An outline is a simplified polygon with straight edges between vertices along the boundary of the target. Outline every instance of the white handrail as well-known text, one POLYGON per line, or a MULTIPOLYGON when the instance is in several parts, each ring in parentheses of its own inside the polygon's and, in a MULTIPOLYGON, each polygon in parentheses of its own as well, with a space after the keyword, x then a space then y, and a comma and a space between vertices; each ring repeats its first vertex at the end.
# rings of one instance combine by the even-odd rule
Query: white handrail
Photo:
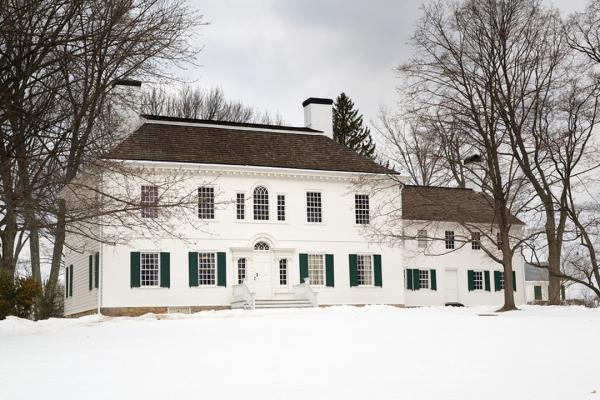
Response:
POLYGON ((241 284, 235 285, 233 287, 233 303, 241 303, 244 309, 255 309, 255 295, 250 289, 247 284, 246 278, 244 279, 241 284))
POLYGON ((318 307, 318 293, 314 291, 310 284, 309 278, 305 278, 304 282, 293 286, 294 291, 294 295, 296 299, 305 299, 309 301, 313 307, 318 307))

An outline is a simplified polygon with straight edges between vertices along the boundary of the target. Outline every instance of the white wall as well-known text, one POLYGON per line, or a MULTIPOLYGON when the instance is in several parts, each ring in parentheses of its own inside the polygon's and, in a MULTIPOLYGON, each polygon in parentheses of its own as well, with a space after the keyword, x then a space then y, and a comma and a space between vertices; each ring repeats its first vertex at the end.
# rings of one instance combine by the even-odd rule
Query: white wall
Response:
MULTIPOLYGON (((321 304, 354 304, 377 303, 404 304, 403 275, 400 250, 368 242, 361 234, 361 227, 355 224, 354 201, 353 176, 346 174, 316 173, 316 177, 298 172, 291 175, 269 169, 235 169, 228 173, 217 167, 215 172, 198 170, 198 166, 185 183, 188 189, 211 183, 217 194, 215 220, 205 223, 198 221, 196 207, 191 207, 185 216, 177 215, 178 220, 167 222, 172 228, 172 236, 161 233, 164 239, 134 238, 127 244, 103 245, 101 252, 102 274, 102 307, 227 305, 231 303, 232 287, 236 282, 236 267, 232 249, 249 248, 261 237, 272 243, 274 249, 286 252, 289 256, 289 286, 299 283, 298 253, 314 253, 335 254, 335 288, 315 287, 321 304), (170 251, 171 288, 130 288, 130 251, 170 251), (227 287, 188 287, 188 251, 223 251, 227 253, 227 287), (352 253, 382 254, 382 287, 350 287, 348 257, 352 253), (245 192, 248 198, 256 185, 264 185, 269 191, 270 221, 254 221, 252 217, 252 200, 247 198, 245 222, 236 220, 235 196, 237 192, 245 192), (306 223, 306 191, 320 191, 322 195, 323 223, 306 223), (286 194, 286 222, 276 222, 276 194, 286 194)), ((373 206, 385 195, 384 191, 370 195, 373 206)), ((160 168, 155 174, 173 174, 160 168)), ((114 231, 105 228, 105 235, 114 235, 114 231)))
POLYGON ((526 293, 526 300, 529 304, 531 302, 542 301, 548 301, 548 291, 549 281, 526 281, 525 287, 526 293), (541 300, 535 300, 535 286, 541 286, 542 290, 542 296, 541 300))
MULTIPOLYGON (((504 300, 504 290, 496 291, 494 285, 494 271, 502 271, 502 266, 487 256, 483 250, 473 250, 470 243, 464 243, 468 236, 458 224, 438 222, 405 221, 404 235, 408 237, 416 236, 416 232, 420 229, 428 230, 428 236, 437 239, 428 241, 426 248, 419 248, 417 240, 408 239, 404 241, 403 263, 404 269, 435 269, 437 277, 437 290, 420 289, 416 290, 406 290, 405 298, 407 305, 412 306, 443 305, 448 302, 446 274, 446 270, 455 270, 457 274, 458 294, 458 302, 466 306, 485 305, 502 305, 504 300), (469 291, 467 270, 475 270, 490 271, 490 291, 481 290, 469 291), (454 230, 456 236, 455 250, 446 250, 444 239, 444 230, 454 230)), ((522 257, 518 253, 513 260, 513 268, 516 274, 517 288, 515 295, 516 304, 525 304, 524 266, 522 257)), ((482 244, 489 249, 494 249, 495 245, 482 236, 482 244)), ((516 229, 515 236, 520 233, 516 229)))
POLYGON ((65 250, 65 267, 73 266, 73 294, 69 297, 65 297, 64 310, 64 315, 69 315, 97 309, 98 303, 98 289, 94 288, 94 284, 92 284, 92 290, 89 289, 89 256, 94 254, 100 250, 100 245, 96 242, 71 233, 66 233, 66 239, 67 247, 65 250))

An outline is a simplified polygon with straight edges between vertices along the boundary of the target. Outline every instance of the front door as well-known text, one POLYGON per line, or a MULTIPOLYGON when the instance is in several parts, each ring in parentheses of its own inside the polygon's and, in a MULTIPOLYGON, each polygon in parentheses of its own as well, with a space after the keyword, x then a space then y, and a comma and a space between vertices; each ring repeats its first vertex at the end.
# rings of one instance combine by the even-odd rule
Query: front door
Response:
POLYGON ((444 279, 445 291, 445 303, 458 303, 458 287, 457 274, 457 270, 446 270, 444 279))
POLYGON ((253 254, 252 261, 252 274, 249 278, 253 284, 253 290, 255 293, 257 299, 272 299, 272 261, 273 259, 271 251, 257 251, 253 254))

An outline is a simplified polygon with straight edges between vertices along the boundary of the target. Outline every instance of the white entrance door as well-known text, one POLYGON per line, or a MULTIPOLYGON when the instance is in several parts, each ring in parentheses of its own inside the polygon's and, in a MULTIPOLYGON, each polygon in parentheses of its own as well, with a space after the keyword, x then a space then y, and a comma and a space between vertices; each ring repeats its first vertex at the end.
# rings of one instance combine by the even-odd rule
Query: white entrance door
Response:
POLYGON ((256 295, 256 299, 271 299, 273 294, 272 289, 272 253, 269 251, 258 251, 253 254, 252 261, 252 274, 249 279, 253 282, 253 289, 256 295))
POLYGON ((458 287, 457 274, 457 270, 446 270, 444 279, 445 291, 445 303, 458 303, 458 287))

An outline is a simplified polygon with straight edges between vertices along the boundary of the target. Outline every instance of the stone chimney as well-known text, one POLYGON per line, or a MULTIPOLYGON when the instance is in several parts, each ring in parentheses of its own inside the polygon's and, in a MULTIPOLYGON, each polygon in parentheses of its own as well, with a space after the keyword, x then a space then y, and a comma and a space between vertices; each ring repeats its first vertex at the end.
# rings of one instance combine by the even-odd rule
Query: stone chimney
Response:
POLYGON ((112 82, 113 108, 113 110, 119 118, 122 125, 123 133, 128 135, 138 128, 141 124, 142 92, 141 87, 143 82, 135 80, 116 80, 112 82))
POLYGON ((482 158, 480 154, 475 154, 464 159, 463 163, 466 169, 465 180, 465 186, 467 189, 471 189, 478 192, 482 192, 482 181, 483 177, 481 164, 482 162, 482 158))
POLYGON ((315 130, 322 131, 324 135, 333 139, 333 128, 332 109, 333 99, 310 97, 303 102, 305 126, 315 130))

